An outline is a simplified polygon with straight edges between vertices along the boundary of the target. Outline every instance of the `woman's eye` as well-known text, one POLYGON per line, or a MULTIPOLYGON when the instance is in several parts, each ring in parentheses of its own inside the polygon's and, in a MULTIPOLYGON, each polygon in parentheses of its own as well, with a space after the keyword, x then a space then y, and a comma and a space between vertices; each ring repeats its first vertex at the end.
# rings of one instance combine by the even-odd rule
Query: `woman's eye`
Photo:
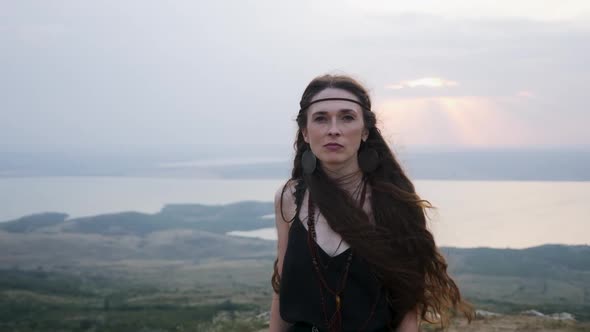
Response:
POLYGON ((325 120, 325 117, 321 116, 317 116, 319 117, 315 117, 314 121, 319 122, 321 122, 325 120))
POLYGON ((347 115, 348 116, 344 116, 343 119, 347 121, 351 121, 355 119, 353 116, 347 115))

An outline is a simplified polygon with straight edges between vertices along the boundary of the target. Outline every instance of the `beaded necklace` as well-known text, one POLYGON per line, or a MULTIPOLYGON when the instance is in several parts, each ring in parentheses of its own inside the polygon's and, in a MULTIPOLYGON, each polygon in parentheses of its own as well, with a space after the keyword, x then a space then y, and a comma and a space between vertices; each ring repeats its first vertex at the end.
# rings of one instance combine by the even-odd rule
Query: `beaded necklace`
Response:
MULTIPOLYGON (((339 287, 335 289, 330 287, 324 277, 322 272, 319 267, 320 263, 324 268, 328 267, 322 263, 319 253, 315 228, 315 214, 313 202, 310 194, 308 198, 308 217, 307 223, 309 231, 307 234, 307 243, 311 254, 313 266, 319 281, 320 299, 324 317, 324 323, 330 332, 338 332, 342 330, 341 298, 340 296, 344 290, 346 284, 354 250, 351 247, 347 257, 343 275, 339 283, 339 287), (335 298, 336 306, 336 310, 329 319, 328 316, 324 294, 324 289, 335 298)), ((380 294, 380 290, 368 317, 358 331, 363 331, 366 326, 375 313, 376 306, 379 300, 380 294)), ((364 205, 366 189, 366 182, 363 178, 360 207, 364 205)))

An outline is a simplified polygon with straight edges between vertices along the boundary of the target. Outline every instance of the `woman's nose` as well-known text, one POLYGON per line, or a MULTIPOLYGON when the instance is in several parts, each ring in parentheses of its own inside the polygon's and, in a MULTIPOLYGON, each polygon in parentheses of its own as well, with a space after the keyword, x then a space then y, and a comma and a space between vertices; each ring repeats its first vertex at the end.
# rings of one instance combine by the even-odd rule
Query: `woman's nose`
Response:
POLYGON ((328 135, 333 136, 342 134, 339 127, 337 121, 333 120, 334 121, 331 121, 328 133, 328 135))

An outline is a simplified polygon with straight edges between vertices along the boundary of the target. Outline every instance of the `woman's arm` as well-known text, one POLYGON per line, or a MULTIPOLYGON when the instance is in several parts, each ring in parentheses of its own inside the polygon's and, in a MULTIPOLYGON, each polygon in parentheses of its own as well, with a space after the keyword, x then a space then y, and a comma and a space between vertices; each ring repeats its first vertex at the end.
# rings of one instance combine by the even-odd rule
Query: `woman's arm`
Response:
POLYGON ((404 317, 397 330, 397 332, 419 332, 418 323, 418 315, 416 310, 410 310, 404 317))
MULTIPOLYGON (((290 225, 283 217, 283 215, 290 220, 294 215, 295 207, 292 194, 291 186, 288 186, 283 196, 282 193, 283 186, 281 186, 275 195, 274 203, 275 207, 275 220, 278 238, 277 243, 277 265, 279 276, 281 275, 284 256, 285 254, 288 242, 288 236, 290 225), (283 214, 281 214, 281 198, 282 200, 282 208, 283 214)), ((273 292, 271 307, 270 322, 269 332, 282 332, 287 331, 290 325, 287 322, 283 321, 280 315, 279 294, 273 292)))
POLYGON ((271 308, 270 323, 269 332, 283 332, 287 331, 290 325, 286 322, 281 319, 279 311, 280 310, 279 301, 279 294, 273 293, 271 308))

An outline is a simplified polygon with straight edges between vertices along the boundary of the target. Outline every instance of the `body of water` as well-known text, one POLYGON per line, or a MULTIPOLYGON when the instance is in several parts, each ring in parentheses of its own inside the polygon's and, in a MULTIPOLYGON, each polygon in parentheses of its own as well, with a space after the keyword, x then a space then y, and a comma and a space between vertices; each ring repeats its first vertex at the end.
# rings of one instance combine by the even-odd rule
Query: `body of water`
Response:
MULTIPOLYGON (((576 244, 588 244, 590 231, 590 182, 531 182, 509 181, 419 181, 415 182, 418 193, 438 208, 429 213, 431 217, 430 226, 439 245, 465 247, 477 247, 482 246, 520 248, 549 243, 576 244)), ((157 212, 167 203, 185 203, 221 204, 245 200, 272 201, 275 192, 283 181, 277 180, 215 180, 163 178, 75 177, 37 177, 33 178, 0 178, 0 221, 11 220, 28 214, 51 211, 68 213, 72 217, 85 216, 124 211, 157 212)), ((235 235, 260 237, 270 239, 276 238, 273 219, 268 217, 269 228, 248 232, 231 232, 235 235)))
POLYGON ((158 212, 165 204, 182 203, 220 204, 246 200, 272 201, 276 190, 282 183, 278 180, 209 180, 185 178, 92 177, 33 177, 29 178, 0 178, 0 221, 5 221, 29 214, 50 211, 67 213, 72 217, 77 217, 124 211, 134 211, 150 213, 158 212))

